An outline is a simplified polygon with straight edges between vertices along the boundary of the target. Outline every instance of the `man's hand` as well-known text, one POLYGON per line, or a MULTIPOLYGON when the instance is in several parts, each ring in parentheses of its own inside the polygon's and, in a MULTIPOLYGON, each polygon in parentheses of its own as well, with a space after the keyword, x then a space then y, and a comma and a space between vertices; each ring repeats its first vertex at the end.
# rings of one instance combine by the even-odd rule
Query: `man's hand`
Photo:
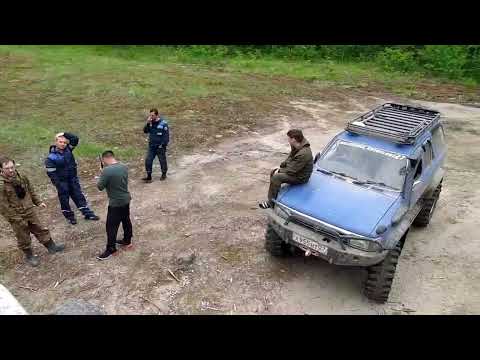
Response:
POLYGON ((38 205, 38 206, 42 208, 46 208, 47 206, 43 201, 42 203, 38 205))

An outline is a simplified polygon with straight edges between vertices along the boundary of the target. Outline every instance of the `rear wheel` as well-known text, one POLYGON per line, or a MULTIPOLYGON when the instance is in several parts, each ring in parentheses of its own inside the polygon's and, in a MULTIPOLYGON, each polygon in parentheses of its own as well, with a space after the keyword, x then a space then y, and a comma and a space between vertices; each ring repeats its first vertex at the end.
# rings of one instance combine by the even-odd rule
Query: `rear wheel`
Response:
POLYGON ((287 255, 287 245, 278 235, 273 229, 271 225, 267 225, 267 228, 265 238, 265 246, 267 251, 274 256, 279 257, 287 255))
POLYGON ((396 269, 402 248, 402 242, 399 241, 394 249, 390 250, 384 260, 380 263, 366 269, 368 273, 364 291, 365 295, 370 299, 382 303, 387 302, 392 285, 396 269))
POLYGON ((425 203, 421 210, 415 219, 413 224, 417 226, 424 227, 428 225, 432 217, 436 207, 442 187, 442 182, 437 187, 432 195, 432 197, 425 199, 425 203))

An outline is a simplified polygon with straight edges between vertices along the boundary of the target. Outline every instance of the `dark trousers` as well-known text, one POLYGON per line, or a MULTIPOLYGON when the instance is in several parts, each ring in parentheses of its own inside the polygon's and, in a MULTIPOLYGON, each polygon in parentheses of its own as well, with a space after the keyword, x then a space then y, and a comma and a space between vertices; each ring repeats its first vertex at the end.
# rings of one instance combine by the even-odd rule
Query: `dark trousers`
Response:
POLYGON ((107 249, 114 250, 116 247, 117 234, 120 223, 122 224, 124 235, 123 239, 127 242, 131 241, 132 235, 132 224, 130 218, 130 202, 129 204, 119 207, 113 207, 109 206, 108 209, 106 224, 107 240, 107 249))
POLYGON ((147 174, 151 175, 152 171, 152 167, 154 159, 158 156, 159 161, 162 173, 162 174, 166 174, 168 169, 167 164, 167 160, 166 155, 167 145, 155 145, 149 144, 148 150, 145 162, 145 166, 147 174))
POLYGON ((268 200, 271 201, 272 199, 276 199, 277 195, 281 188, 281 185, 284 183, 295 185, 303 183, 303 182, 292 176, 288 175, 284 173, 278 173, 270 177, 270 184, 268 194, 268 200))
POLYGON ((87 206, 87 202, 85 197, 81 189, 78 177, 74 177, 59 181, 56 185, 58 196, 60 203, 63 215, 68 219, 74 217, 74 213, 71 209, 69 201, 70 197, 77 207, 82 213, 85 216, 92 215, 93 211, 87 206))

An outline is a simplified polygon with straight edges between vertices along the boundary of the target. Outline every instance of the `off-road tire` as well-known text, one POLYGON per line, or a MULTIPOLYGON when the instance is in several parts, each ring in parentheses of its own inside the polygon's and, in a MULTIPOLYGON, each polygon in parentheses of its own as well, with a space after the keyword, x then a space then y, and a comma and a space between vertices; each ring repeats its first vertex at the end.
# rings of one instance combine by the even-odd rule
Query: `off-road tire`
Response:
POLYGON ((278 235, 269 224, 267 228, 265 236, 265 247, 268 252, 272 255, 276 257, 281 257, 287 254, 287 245, 278 235))
POLYGON ((416 226, 422 227, 426 227, 429 223, 432 217, 436 207, 442 187, 442 183, 440 183, 435 190, 431 197, 426 199, 424 205, 419 213, 415 219, 413 223, 416 226))
POLYGON ((387 302, 391 288, 397 265, 402 249, 402 242, 398 242, 394 249, 390 250, 384 260, 378 264, 367 268, 367 273, 368 272, 364 290, 366 297, 377 302, 382 303, 387 302))

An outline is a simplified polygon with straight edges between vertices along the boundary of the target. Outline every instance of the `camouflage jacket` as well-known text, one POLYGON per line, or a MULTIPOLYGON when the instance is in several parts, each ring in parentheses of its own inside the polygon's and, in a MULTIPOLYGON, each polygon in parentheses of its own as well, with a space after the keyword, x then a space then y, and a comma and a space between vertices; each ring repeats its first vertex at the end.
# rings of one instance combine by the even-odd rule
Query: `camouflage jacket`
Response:
POLYGON ((8 221, 12 221, 19 220, 23 217, 29 215, 34 207, 42 203, 40 197, 36 194, 32 185, 26 176, 22 176, 17 172, 16 177, 12 179, 8 179, 0 175, 0 214, 8 221), (15 184, 20 185, 26 195, 22 198, 17 195, 19 191, 18 186, 16 191, 15 184))

